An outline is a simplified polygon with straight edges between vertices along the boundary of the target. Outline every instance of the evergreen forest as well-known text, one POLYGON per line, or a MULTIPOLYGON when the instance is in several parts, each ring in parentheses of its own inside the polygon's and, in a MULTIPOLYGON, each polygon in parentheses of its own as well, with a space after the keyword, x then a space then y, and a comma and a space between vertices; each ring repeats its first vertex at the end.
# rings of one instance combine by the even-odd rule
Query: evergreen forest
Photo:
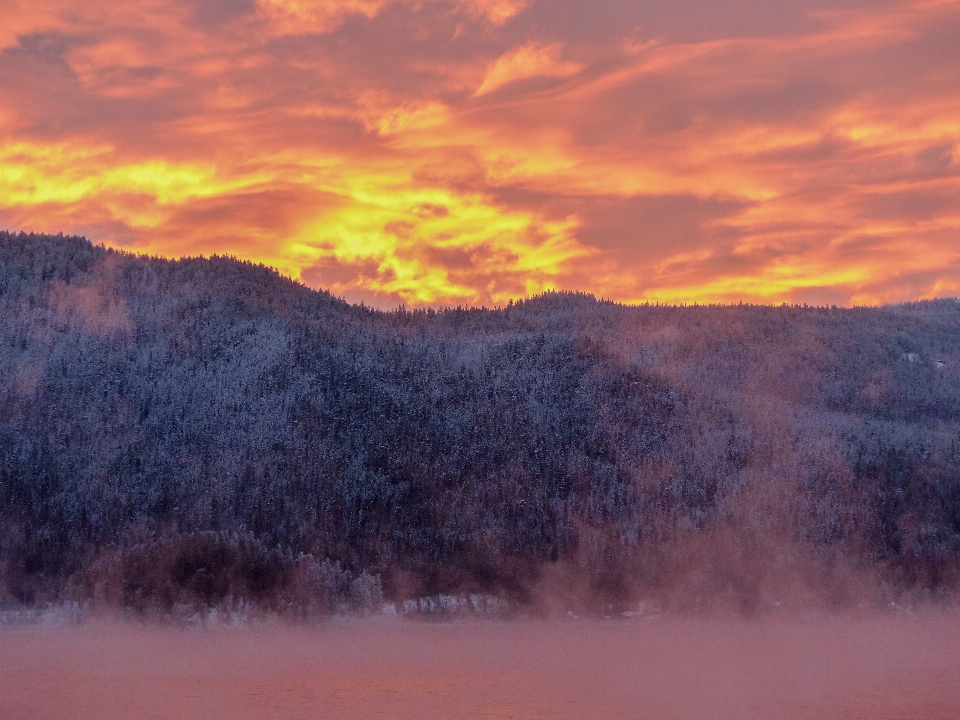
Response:
POLYGON ((735 306, 624 306, 581 293, 551 292, 501 307, 377 311, 307 287, 264 267, 228 257, 169 260, 105 249, 79 237, 0 233, 0 608, 75 602, 163 616, 182 608, 253 608, 305 617, 415 605, 439 612, 493 603, 539 611, 611 612, 647 599, 678 609, 725 607, 751 614, 788 602, 835 605, 952 599, 960 577, 960 305, 954 298, 879 307, 735 306))

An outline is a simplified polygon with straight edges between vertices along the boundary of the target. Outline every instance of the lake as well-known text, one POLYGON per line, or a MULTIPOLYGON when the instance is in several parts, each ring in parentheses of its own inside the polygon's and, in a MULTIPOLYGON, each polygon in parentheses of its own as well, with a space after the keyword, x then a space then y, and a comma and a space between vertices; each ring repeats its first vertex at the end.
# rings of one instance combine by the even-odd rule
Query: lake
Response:
POLYGON ((610 621, 511 621, 431 622, 380 619, 341 621, 310 627, 275 626, 194 630, 124 622, 90 621, 76 626, 10 625, 0 628, 0 716, 3 720, 246 719, 454 719, 517 720, 590 718, 644 720, 955 720, 960 717, 960 616, 940 613, 914 617, 883 615, 760 620, 650 617, 610 621))

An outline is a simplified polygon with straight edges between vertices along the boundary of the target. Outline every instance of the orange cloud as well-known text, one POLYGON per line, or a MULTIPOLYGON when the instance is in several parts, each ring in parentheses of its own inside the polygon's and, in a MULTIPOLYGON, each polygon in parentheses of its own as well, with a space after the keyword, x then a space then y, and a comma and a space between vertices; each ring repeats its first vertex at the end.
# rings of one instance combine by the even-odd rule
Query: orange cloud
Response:
MULTIPOLYGON (((386 7, 392 4, 404 3, 420 5, 409 0, 256 0, 260 16, 268 20, 274 31, 283 34, 326 33, 336 29, 350 16, 360 16, 370 19, 376 16, 386 7)), ((514 17, 528 5, 527 0, 451 0, 453 5, 472 17, 485 20, 495 25, 501 25, 514 17)))
POLYGON ((0 227, 79 233, 118 246, 166 255, 225 252, 271 264, 289 275, 377 305, 494 303, 553 287, 588 290, 620 300, 868 303, 957 293, 960 284, 960 69, 954 60, 960 3, 850 0, 841 11, 825 0, 800 0, 787 6, 651 3, 596 6, 577 0, 134 0, 129 3, 7 0, 0 37, 0 227))
POLYGON ((530 4, 527 0, 462 0, 460 4, 468 13, 476 17, 483 17, 495 25, 501 25, 514 17, 530 4))
POLYGON ((538 77, 568 77, 581 71, 584 67, 577 63, 560 60, 562 46, 559 42, 546 46, 541 46, 532 41, 506 53, 489 65, 482 83, 474 94, 475 97, 489 93, 505 85, 521 80, 538 77))
POLYGON ((336 29, 349 15, 357 15, 369 18, 375 17, 390 0, 256 0, 259 13, 272 24, 274 30, 282 34, 324 33, 336 29))

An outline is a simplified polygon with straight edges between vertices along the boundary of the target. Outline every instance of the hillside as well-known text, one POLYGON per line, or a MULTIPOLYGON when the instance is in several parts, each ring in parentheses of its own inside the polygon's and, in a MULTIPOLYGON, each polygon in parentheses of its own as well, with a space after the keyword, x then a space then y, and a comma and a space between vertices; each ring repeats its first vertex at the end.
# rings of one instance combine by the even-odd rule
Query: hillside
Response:
POLYGON ((218 607, 241 601, 311 615, 424 596, 484 594, 527 606, 617 607, 646 596, 681 608, 729 605, 751 613, 789 596, 837 604, 902 597, 948 597, 957 588, 960 548, 960 303, 951 299, 876 308, 622 306, 577 293, 550 293, 498 309, 377 312, 307 288, 262 267, 229 258, 169 260, 131 255, 94 246, 82 238, 0 233, 0 603, 18 605, 81 599, 154 613, 187 603, 218 607))

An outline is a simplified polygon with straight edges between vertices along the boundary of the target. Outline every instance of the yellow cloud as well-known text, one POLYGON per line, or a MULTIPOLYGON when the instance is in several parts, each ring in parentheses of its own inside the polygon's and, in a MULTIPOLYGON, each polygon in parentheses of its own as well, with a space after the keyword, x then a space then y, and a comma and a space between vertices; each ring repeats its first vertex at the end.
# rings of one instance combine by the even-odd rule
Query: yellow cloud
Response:
MULTIPOLYGON (((504 303, 511 298, 537 293, 559 284, 570 263, 594 254, 576 239, 577 218, 550 219, 530 211, 512 210, 480 193, 416 181, 401 162, 394 166, 360 165, 327 157, 282 153, 261 158, 260 170, 228 169, 200 163, 173 163, 161 160, 122 162, 110 146, 90 146, 83 143, 53 145, 13 143, 0 146, 0 194, 7 208, 15 208, 22 221, 44 227, 54 217, 72 217, 77 210, 104 223, 118 223, 138 235, 137 249, 160 253, 232 252, 274 266, 293 276, 330 262, 367 269, 345 281, 326 282, 322 275, 303 279, 338 292, 363 291, 413 304, 504 303), (249 192, 266 193, 280 187, 304 189, 338 199, 313 209, 301 206, 290 233, 280 234, 256 224, 235 223, 219 214, 210 218, 221 227, 203 225, 211 200, 221 204, 249 192), (184 218, 200 218, 199 226, 184 218)), ((269 205, 256 210, 269 213, 269 205)))
MULTIPOLYGON (((557 285, 571 263, 594 253, 576 240, 577 219, 573 217, 551 220, 527 211, 510 210, 476 193, 454 191, 441 187, 415 187, 407 174, 399 170, 385 174, 359 173, 339 177, 336 185, 328 188, 342 194, 346 200, 331 212, 318 215, 303 226, 289 246, 305 268, 332 263, 367 268, 367 273, 329 284, 335 292, 362 289, 375 294, 395 296, 410 304, 504 303, 514 297, 537 293, 557 285)), ((315 284, 324 285, 322 277, 315 284)))

